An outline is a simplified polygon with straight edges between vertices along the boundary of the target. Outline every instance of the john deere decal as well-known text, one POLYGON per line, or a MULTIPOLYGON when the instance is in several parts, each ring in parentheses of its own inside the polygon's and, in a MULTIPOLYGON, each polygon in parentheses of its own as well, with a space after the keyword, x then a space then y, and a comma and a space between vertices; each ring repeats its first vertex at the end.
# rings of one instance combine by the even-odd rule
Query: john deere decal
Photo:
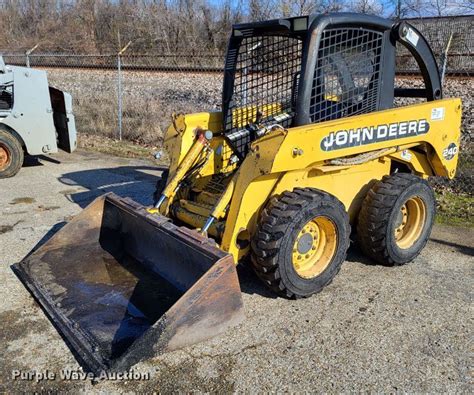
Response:
POLYGON ((329 151, 362 145, 370 144, 385 141, 425 134, 429 131, 430 125, 425 118, 420 120, 415 120, 365 127, 354 129, 334 131, 322 139, 321 144, 321 149, 325 151, 329 151))

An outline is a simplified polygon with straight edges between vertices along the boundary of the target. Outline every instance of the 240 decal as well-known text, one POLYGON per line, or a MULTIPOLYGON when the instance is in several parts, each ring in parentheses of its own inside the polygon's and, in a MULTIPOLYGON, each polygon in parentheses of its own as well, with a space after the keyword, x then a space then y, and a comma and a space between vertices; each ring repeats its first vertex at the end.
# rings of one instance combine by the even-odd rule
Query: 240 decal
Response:
POLYGON ((442 153, 443 157, 447 160, 451 160, 458 152, 458 148, 456 144, 455 143, 451 143, 448 147, 444 149, 442 153))

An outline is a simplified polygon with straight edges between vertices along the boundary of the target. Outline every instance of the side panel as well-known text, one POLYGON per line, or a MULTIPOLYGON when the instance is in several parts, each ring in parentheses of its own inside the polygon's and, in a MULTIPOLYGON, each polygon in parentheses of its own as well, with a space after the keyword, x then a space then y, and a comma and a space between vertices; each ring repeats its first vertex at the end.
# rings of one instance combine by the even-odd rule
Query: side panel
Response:
MULTIPOLYGON (((291 129, 277 152, 273 163, 272 172, 280 172, 305 168, 315 163, 348 156, 409 144, 420 144, 426 151, 435 175, 453 178, 455 174, 458 158, 460 135, 461 113, 461 99, 443 99, 420 104, 386 110, 344 119, 303 126, 291 129), (295 150, 301 150, 301 154, 295 155, 295 150)), ((255 141, 254 147, 258 146, 260 141, 255 141)))
POLYGON ((340 166, 340 170, 334 167, 321 166, 283 173, 271 174, 260 177, 249 183, 245 190, 236 190, 227 222, 221 247, 232 254, 236 263, 249 252, 249 247, 240 249, 236 242, 238 234, 245 228, 251 236, 255 234, 259 216, 266 203, 272 196, 281 194, 285 191, 290 191, 297 187, 308 187, 320 189, 332 194, 342 201, 350 215, 351 221, 355 219, 367 192, 375 182, 390 172, 391 160, 379 159, 364 164, 350 167, 340 166))
POLYGON ((74 151, 77 146, 77 133, 74 114, 73 115, 72 101, 72 97, 69 93, 63 92, 66 111, 68 126, 68 133, 70 144, 70 152, 74 151))
POLYGON ((255 231, 260 212, 267 200, 272 196, 272 192, 279 179, 280 174, 270 174, 251 181, 247 184, 245 181, 237 183, 236 189, 232 200, 221 245, 223 250, 232 254, 236 263, 249 252, 249 246, 239 249, 237 242, 237 238, 240 232, 247 230, 252 237, 255 231))
POLYGON ((391 161, 382 158, 359 165, 351 166, 347 167, 341 166, 339 171, 335 166, 323 166, 291 172, 285 173, 272 192, 277 195, 297 187, 309 187, 323 190, 335 196, 343 203, 351 218, 351 222, 356 218, 362 202, 368 191, 376 181, 380 180, 384 175, 389 174, 391 161))
POLYGON ((50 98, 46 72, 41 70, 9 66, 13 73, 14 91, 14 105, 10 115, 7 116, 2 122, 10 127, 20 135, 24 142, 28 153, 34 155, 57 152, 58 148, 57 146, 55 128, 53 120, 52 107, 50 98))
MULTIPOLYGON (((428 173, 454 178, 457 163, 460 132, 461 104, 460 99, 449 99, 382 111, 370 114, 289 129, 288 131, 274 131, 254 142, 249 153, 242 164, 229 211, 221 247, 232 254, 237 262, 249 249, 239 249, 236 243, 237 235, 244 229, 253 234, 260 210, 271 196, 296 187, 315 187, 332 193, 342 201, 353 219, 359 208, 361 200, 372 183, 390 172, 390 153, 416 146, 416 153, 427 157, 431 168, 428 173), (361 154, 378 150, 387 150, 387 155, 363 164, 347 166, 332 166, 329 160, 361 154), (364 127, 368 130, 362 138, 364 127), (372 134, 371 140, 366 138, 372 134)), ((415 161, 413 168, 423 177, 423 168, 427 162, 415 161)))

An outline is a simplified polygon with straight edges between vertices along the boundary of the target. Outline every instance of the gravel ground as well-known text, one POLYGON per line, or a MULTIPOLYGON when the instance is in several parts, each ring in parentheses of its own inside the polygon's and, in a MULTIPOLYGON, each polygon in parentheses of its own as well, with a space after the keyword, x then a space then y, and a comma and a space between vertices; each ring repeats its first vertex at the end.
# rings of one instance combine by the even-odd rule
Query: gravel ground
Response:
POLYGON ((39 382, 12 379, 12 370, 59 373, 63 368, 78 369, 78 365, 62 339, 11 270, 10 265, 20 260, 42 239, 54 233, 58 225, 78 213, 95 197, 109 190, 148 205, 156 176, 160 170, 143 161, 117 158, 81 151, 73 155, 57 154, 57 163, 43 159, 24 168, 17 177, 0 181, 0 245, 2 261, 0 268, 1 297, 3 302, 0 306, 0 392, 39 391, 91 391, 95 392, 142 391, 235 391, 276 390, 321 392, 362 391, 387 392, 472 392, 470 342, 472 338, 472 298, 474 242, 474 229, 436 226, 426 248, 414 262, 402 267, 390 268, 374 265, 353 248, 335 281, 318 295, 308 299, 293 301, 273 297, 246 267, 239 268, 246 318, 241 325, 212 340, 138 364, 137 371, 150 373, 152 379, 144 381, 105 381, 93 386, 89 380, 64 381, 59 379, 39 382))

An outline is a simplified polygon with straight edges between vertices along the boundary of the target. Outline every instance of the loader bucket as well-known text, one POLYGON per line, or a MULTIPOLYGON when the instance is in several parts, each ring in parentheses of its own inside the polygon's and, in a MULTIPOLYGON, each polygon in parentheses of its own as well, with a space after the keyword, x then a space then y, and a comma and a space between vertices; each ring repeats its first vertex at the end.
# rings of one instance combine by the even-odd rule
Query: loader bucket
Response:
POLYGON ((111 193, 97 199, 53 236, 50 240, 12 268, 41 305, 83 366, 97 375, 112 371, 125 371, 138 361, 210 338, 241 321, 243 314, 241 294, 233 258, 215 246, 213 242, 194 231, 176 226, 166 217, 149 214, 144 207, 129 199, 123 199, 111 193))

